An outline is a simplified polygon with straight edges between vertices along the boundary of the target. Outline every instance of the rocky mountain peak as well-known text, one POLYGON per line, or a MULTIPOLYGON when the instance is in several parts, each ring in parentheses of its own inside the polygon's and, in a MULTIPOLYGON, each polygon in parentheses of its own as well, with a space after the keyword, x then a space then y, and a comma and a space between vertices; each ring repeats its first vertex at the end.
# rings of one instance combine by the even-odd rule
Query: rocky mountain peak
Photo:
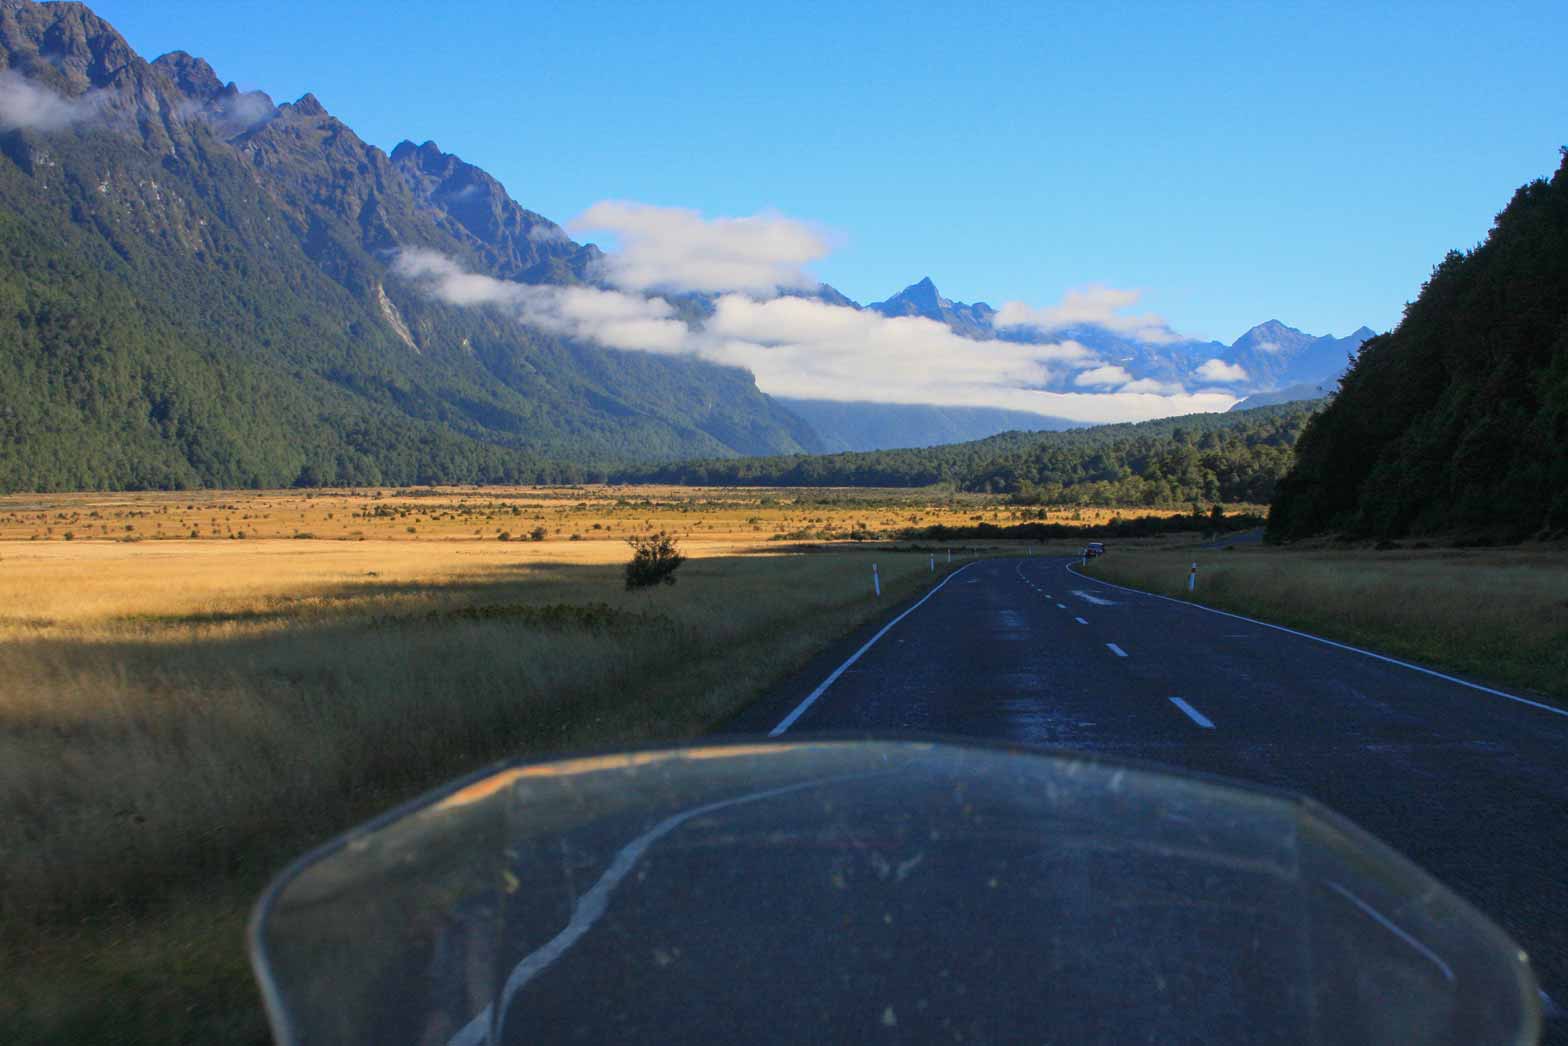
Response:
POLYGON ((939 321, 943 319, 944 302, 931 278, 927 276, 884 301, 872 304, 870 308, 888 316, 921 316, 939 321))
POLYGON ((328 115, 327 111, 313 93, 307 92, 297 101, 288 106, 295 114, 306 117, 319 117, 328 115))
POLYGON ((118 85, 130 73, 146 69, 147 65, 111 25, 80 3, 35 3, 30 0, 7 0, 0 8, 0 57, 23 73, 52 81, 74 95, 87 90, 118 85))
POLYGON ((205 60, 182 51, 171 51, 152 61, 152 67, 167 76, 184 95, 199 101, 208 101, 220 94, 225 87, 210 65, 205 60))

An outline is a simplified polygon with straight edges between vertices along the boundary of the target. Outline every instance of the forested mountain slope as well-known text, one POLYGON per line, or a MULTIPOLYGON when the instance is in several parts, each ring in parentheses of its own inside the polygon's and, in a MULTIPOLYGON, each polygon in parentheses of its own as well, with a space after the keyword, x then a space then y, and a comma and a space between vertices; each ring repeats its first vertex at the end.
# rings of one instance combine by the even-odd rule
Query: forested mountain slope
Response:
POLYGON ((1184 506, 1194 501, 1266 503, 1273 495, 1275 483, 1290 466, 1292 448, 1317 403, 1293 403, 1247 411, 1196 415, 1132 424, 1119 424, 1057 432, 1011 432, 974 442, 917 449, 819 455, 700 461, 619 471, 611 477, 619 481, 730 485, 833 486, 919 486, 948 482, 961 490, 1009 493, 1024 501, 1052 504, 1105 504, 1129 506, 1184 506))
POLYGON ((1270 517, 1270 536, 1288 540, 1329 531, 1390 537, 1437 532, 1473 532, 1510 538, 1568 530, 1568 155, 1567 149, 1555 176, 1519 188, 1482 245, 1464 254, 1453 250, 1435 269, 1395 331, 1365 343, 1335 399, 1304 431, 1295 466, 1280 484, 1270 517))
POLYGON ((576 478, 575 467, 550 464, 818 449, 810 427, 760 393, 745 371, 649 353, 617 352, 556 338, 494 309, 457 309, 429 299, 393 276, 391 264, 400 248, 429 248, 498 278, 570 282, 580 279, 595 253, 512 201, 493 178, 428 144, 383 152, 365 143, 310 96, 285 105, 223 85, 206 63, 179 52, 147 63, 107 24, 80 5, 0 0, 0 77, 8 102, 0 120, 0 489, 38 489, 497 481, 576 478))

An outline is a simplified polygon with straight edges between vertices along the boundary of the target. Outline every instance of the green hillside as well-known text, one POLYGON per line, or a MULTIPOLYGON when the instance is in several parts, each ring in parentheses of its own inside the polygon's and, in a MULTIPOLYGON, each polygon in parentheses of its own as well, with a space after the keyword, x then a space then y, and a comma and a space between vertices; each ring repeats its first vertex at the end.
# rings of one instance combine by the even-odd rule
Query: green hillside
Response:
POLYGON ((1483 244, 1466 253, 1452 251, 1433 272, 1395 331, 1366 342, 1333 403, 1313 420, 1300 440, 1296 466, 1282 481, 1271 511, 1270 536, 1288 540, 1331 531, 1385 537, 1448 532, 1506 540, 1568 531, 1568 149, 1552 179, 1535 181, 1518 190, 1483 244))
POLYGON ((432 249, 497 278, 577 281, 595 253, 513 202, 490 176, 429 145, 395 149, 396 159, 365 143, 309 96, 284 106, 222 86, 205 62, 177 53, 148 64, 105 23, 78 4, 0 3, 0 69, 83 114, 68 125, 0 128, 0 490, 500 481, 576 479, 579 464, 818 449, 810 427, 759 392, 745 371, 648 353, 617 352, 566 341, 525 326, 504 311, 445 307, 395 277, 390 266, 401 248, 432 249))

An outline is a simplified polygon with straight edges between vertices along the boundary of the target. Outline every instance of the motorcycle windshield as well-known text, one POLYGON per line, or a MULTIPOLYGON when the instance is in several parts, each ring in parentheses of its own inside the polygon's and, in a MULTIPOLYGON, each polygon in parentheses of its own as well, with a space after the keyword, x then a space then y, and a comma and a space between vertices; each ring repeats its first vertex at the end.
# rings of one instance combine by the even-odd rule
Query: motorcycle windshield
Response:
POLYGON ((252 957, 279 1043, 471 1044, 552 1041, 1246 1043, 1531 1043, 1539 1030, 1536 989, 1525 955, 1499 929, 1415 866, 1333 813, 1306 799, 1162 769, 1060 753, 894 740, 714 745, 502 767, 459 783, 334 841, 288 868, 259 902, 251 928, 252 957))

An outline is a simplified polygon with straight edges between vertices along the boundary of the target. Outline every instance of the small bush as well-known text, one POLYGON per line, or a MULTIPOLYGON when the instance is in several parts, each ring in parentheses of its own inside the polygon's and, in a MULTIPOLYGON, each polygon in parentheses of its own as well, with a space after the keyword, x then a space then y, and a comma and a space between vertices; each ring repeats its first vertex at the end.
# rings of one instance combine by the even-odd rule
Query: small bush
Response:
POLYGON ((662 584, 674 584, 676 580, 674 573, 687 558, 680 554, 672 535, 661 531, 626 539, 634 554, 625 569, 625 587, 629 590, 662 584))
POLYGON ((530 538, 536 542, 541 542, 545 540, 547 535, 546 529, 542 526, 537 526, 530 533, 530 538))
POLYGON ((503 531, 498 534, 497 540, 505 542, 509 542, 511 539, 511 532, 503 531))

